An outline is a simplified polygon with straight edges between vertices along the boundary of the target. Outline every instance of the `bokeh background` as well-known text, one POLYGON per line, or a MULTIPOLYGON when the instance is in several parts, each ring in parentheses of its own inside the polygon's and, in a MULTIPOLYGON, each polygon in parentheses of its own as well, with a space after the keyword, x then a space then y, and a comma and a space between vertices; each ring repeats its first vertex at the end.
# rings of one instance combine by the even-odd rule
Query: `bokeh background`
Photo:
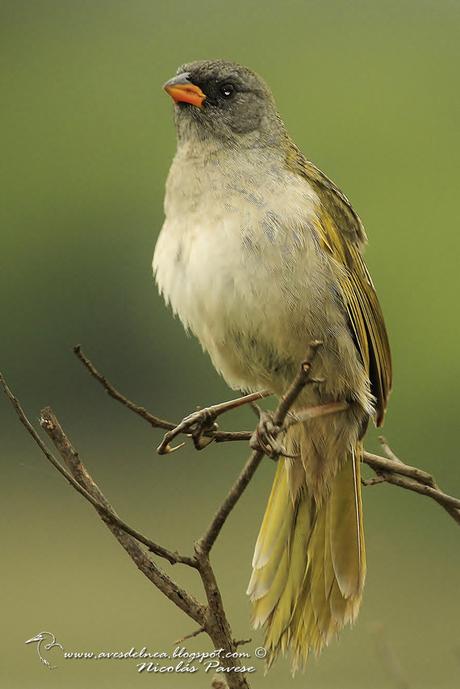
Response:
MULTIPOLYGON (((199 455, 189 447, 167 459, 154 453, 161 436, 111 401, 77 363, 70 349, 77 341, 121 390, 159 414, 178 419, 195 406, 226 399, 230 394, 195 341, 186 336, 158 297, 151 277, 151 257, 161 223, 164 180, 175 148, 171 103, 160 87, 181 62, 204 57, 224 57, 246 63, 263 74, 274 90, 281 112, 297 144, 345 190, 364 220, 370 239, 367 257, 386 315, 394 355, 395 383, 384 433, 402 458, 433 472, 445 490, 459 496, 458 437, 459 138, 460 94, 458 86, 460 7, 458 0, 338 1, 288 0, 284 2, 108 0, 2 0, 0 7, 1 94, 1 269, 0 274, 1 368, 34 420, 43 406, 51 403, 93 474, 123 518, 170 547, 190 549, 237 473, 247 452, 243 446, 211 447, 199 455)), ((68 650, 172 649, 174 640, 193 630, 193 625, 143 578, 86 503, 52 469, 26 435, 4 399, 0 399, 2 594, 1 689, 117 689, 150 685, 166 689, 207 687, 211 680, 203 675, 138 675, 130 662, 58 662, 59 669, 48 673, 25 640, 42 630, 51 630, 68 650)), ((291 679, 287 662, 281 659, 266 678, 259 661, 253 688, 365 689, 453 689, 460 673, 459 591, 460 549, 458 528, 434 502, 382 484, 364 491, 369 568, 364 604, 355 630, 347 631, 306 672, 291 679)), ((265 461, 225 528, 213 558, 235 636, 249 636, 249 607, 245 595, 253 546, 273 475, 273 463, 265 461)), ((247 427, 255 421, 249 411, 225 418, 226 428, 247 427)), ((176 578, 199 594, 195 575, 175 569, 176 578)), ((190 650, 209 650, 210 642, 203 636, 186 643, 190 650)), ((366 446, 377 450, 377 433, 369 432, 366 446)), ((249 651, 262 643, 255 633, 249 651)))

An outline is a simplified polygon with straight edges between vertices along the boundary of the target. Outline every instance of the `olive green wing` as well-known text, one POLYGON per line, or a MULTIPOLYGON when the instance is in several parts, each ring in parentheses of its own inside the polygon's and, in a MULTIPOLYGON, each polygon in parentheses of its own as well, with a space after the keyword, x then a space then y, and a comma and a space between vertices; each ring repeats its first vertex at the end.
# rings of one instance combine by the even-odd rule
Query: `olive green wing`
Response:
POLYGON ((391 355, 388 337, 382 312, 372 281, 359 249, 355 247, 348 247, 353 265, 338 277, 349 316, 352 331, 363 361, 368 371, 371 384, 371 390, 376 399, 376 423, 379 427, 383 422, 392 382, 392 368, 391 355))
POLYGON ((392 383, 392 368, 390 347, 382 311, 370 276, 361 253, 367 238, 361 222, 348 200, 343 194, 321 171, 302 157, 297 157, 297 170, 308 179, 320 199, 321 207, 318 217, 317 228, 321 243, 334 259, 337 267, 337 275, 354 340, 370 379, 372 392, 376 399, 376 422, 378 426, 382 424, 392 383))

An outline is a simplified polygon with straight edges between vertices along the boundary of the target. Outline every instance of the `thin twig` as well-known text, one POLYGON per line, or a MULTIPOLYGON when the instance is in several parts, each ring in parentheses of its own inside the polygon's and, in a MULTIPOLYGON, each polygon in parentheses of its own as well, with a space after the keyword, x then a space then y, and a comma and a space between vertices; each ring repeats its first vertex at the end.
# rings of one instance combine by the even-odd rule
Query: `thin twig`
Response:
POLYGON ((190 633, 174 641, 174 644, 180 644, 187 640, 195 637, 206 631, 205 627, 202 626, 190 633))
MULTIPOLYGON (((375 478, 364 480, 364 485, 371 486, 386 482, 431 498, 441 505, 454 520, 460 524, 460 511, 459 500, 441 491, 431 475, 423 470, 403 463, 394 453, 383 438, 381 439, 386 458, 369 452, 364 452, 363 461, 371 467, 378 474, 375 478)), ((75 347, 76 354, 90 372, 103 386, 111 396, 142 417, 155 427, 170 429, 176 428, 178 424, 160 419, 129 400, 112 386, 103 375, 98 372, 79 347, 75 347)), ((308 419, 317 416, 335 413, 345 408, 346 403, 340 402, 308 408, 295 413, 290 411, 285 420, 284 429, 308 419), (335 409, 333 405, 339 405, 335 409)), ((218 443, 241 441, 249 441, 253 435, 253 431, 223 431, 210 428, 202 434, 218 443)), ((255 468, 251 465, 244 467, 250 471, 249 481, 260 461, 261 457, 256 463, 255 468)))
MULTIPOLYGON (((200 625, 204 624, 206 617, 206 609, 159 568, 137 544, 139 534, 123 523, 113 511, 109 503, 96 484, 81 461, 78 454, 68 439, 59 423, 50 410, 45 410, 43 427, 52 440, 65 463, 67 468, 63 467, 49 451, 34 429, 18 401, 0 373, 0 383, 17 414, 20 420, 52 465, 68 480, 71 485, 95 507, 103 520, 140 570, 160 591, 200 625)), ((158 544, 151 544, 156 548, 158 544)))
MULTIPOLYGON (((363 454, 363 461, 375 471, 378 477, 389 483, 431 498, 436 502, 453 518, 456 523, 460 524, 460 500, 443 492, 436 483, 431 475, 420 469, 406 464, 398 459, 391 459, 370 453, 366 451, 363 454)), ((379 483, 376 481, 369 485, 379 483)), ((393 452, 391 456, 395 456, 393 452)))
MULTIPOLYGON (((41 425, 49 436, 65 463, 65 467, 51 454, 31 424, 17 399, 13 394, 0 374, 0 381, 21 422, 26 428, 47 458, 60 473, 70 482, 72 486, 94 506, 101 518, 143 574, 170 600, 204 629, 213 641, 215 648, 223 648, 231 652, 236 650, 230 626, 226 617, 216 579, 207 555, 203 553, 199 560, 172 553, 143 537, 119 519, 81 461, 79 455, 64 432, 53 412, 48 408, 42 411, 41 425), (200 604, 193 596, 183 589, 157 566, 138 545, 137 540, 141 540, 164 557, 197 568, 202 579, 208 601, 207 607, 200 604)), ((239 673, 229 670, 227 677, 228 689, 250 689, 243 673, 239 673)), ((222 664, 229 669, 235 662, 229 657, 221 660, 222 664)))
MULTIPOLYGON (((205 533, 197 543, 195 548, 198 558, 201 553, 209 553, 227 518, 246 488, 264 456, 264 452, 259 449, 252 452, 240 474, 213 518, 205 533)), ((298 373, 285 395, 283 395, 273 416, 274 424, 281 429, 289 411, 303 389, 309 381, 313 362, 320 345, 320 341, 315 341, 309 346, 306 359, 301 365, 298 373)))
POLYGON ((251 454, 225 499, 216 512, 209 526, 197 545, 198 549, 206 553, 211 549, 223 526, 227 518, 239 499, 252 478, 260 463, 264 456, 263 450, 254 450, 251 454))
MULTIPOLYGON (((180 563, 196 567, 196 562, 195 558, 180 555, 162 547, 144 536, 118 517, 108 503, 102 504, 56 459, 43 442, 28 419, 21 405, 5 381, 4 377, 0 373, 0 384, 15 410, 20 421, 34 440, 48 460, 66 480, 70 483, 72 487, 98 510, 102 514, 116 526, 142 543, 153 553, 168 560, 172 564, 180 563)), ((40 423, 45 432, 49 434, 56 432, 55 418, 51 410, 47 408, 42 411, 40 423)))
POLYGON ((281 427, 283 425, 287 415, 293 405, 301 392, 310 380, 312 365, 318 350, 322 343, 320 340, 315 340, 308 345, 307 354, 305 359, 301 364, 299 372, 285 394, 281 398, 277 408, 273 417, 274 424, 281 427))
POLYGON ((375 476, 368 479, 361 479, 361 482, 363 486, 372 486, 380 483, 384 483, 386 479, 382 476, 375 476))
POLYGON ((80 345, 76 345, 73 349, 74 353, 87 369, 92 376, 99 382, 110 396, 135 413, 149 423, 152 427, 170 430, 174 428, 175 424, 154 415, 148 411, 143 407, 136 404, 130 400, 117 390, 107 379, 104 375, 99 372, 83 352, 80 345))
MULTIPOLYGON (((0 374, 0 381, 20 420, 49 461, 84 498, 90 502, 137 566, 156 587, 199 625, 198 629, 177 642, 193 637, 204 631, 209 635, 216 647, 233 651, 246 640, 237 641, 233 638, 216 578, 209 559, 209 554, 229 515, 250 481, 264 455, 261 443, 254 449, 231 489, 203 535, 195 544, 195 557, 188 557, 168 550, 139 533, 119 518, 88 472, 54 414, 48 407, 42 411, 41 424, 61 456, 65 466, 60 463, 48 449, 27 418, 20 404, 0 374), (202 605, 161 570, 146 554, 139 544, 143 544, 153 553, 173 563, 182 563, 198 570, 207 598, 207 606, 202 605)), ((201 449, 212 441, 223 442, 238 440, 250 440, 255 435, 247 431, 235 432, 219 431, 214 421, 220 414, 271 394, 266 391, 255 393, 201 410, 187 417, 179 424, 160 418, 130 400, 117 390, 94 366, 77 345, 74 349, 76 355, 90 373, 103 387, 110 396, 145 420, 153 427, 167 430, 163 447, 168 450, 171 439, 181 434, 192 437, 196 448, 201 449)), ((404 464, 394 453, 386 442, 382 441, 386 458, 366 452, 363 459, 375 472, 376 476, 363 482, 366 486, 387 482, 432 498, 437 502, 460 524, 460 500, 442 492, 430 474, 417 468, 404 464)), ((292 408, 306 384, 323 382, 312 376, 312 364, 321 343, 317 340, 309 345, 307 356, 291 386, 281 398, 271 419, 273 427, 273 439, 292 425, 317 417, 344 411, 349 405, 345 402, 332 402, 292 412, 292 408)), ((244 674, 228 671, 227 680, 230 689, 249 689, 244 674)), ((222 664, 230 669, 233 659, 222 659, 222 664)))
MULTIPOLYGON (((120 519, 108 502, 101 503, 92 493, 84 488, 86 476, 77 476, 77 481, 58 461, 54 466, 70 481, 73 487, 101 513, 104 517, 143 544, 153 553, 165 559, 174 565, 180 563, 194 568, 198 565, 194 557, 185 556, 167 549, 148 538, 120 519)), ((73 458, 73 474, 82 469, 83 465, 79 460, 78 454, 74 449, 64 432, 52 410, 48 407, 41 411, 40 420, 40 425, 50 438, 62 457, 73 458)), ((68 466, 70 461, 65 461, 68 466)))
MULTIPOLYGON (((208 617, 205 626, 206 630, 213 640, 232 652, 236 650, 239 643, 233 639, 223 604, 221 594, 209 558, 209 553, 229 515, 239 499, 254 474, 264 455, 262 449, 257 449, 252 452, 243 469, 221 505, 201 539, 195 543, 195 551, 198 563, 198 568, 206 594, 208 603, 208 617)), ((281 399, 273 417, 275 425, 281 430, 290 408, 295 402, 298 396, 310 379, 311 367, 320 343, 315 342, 308 350, 308 359, 301 365, 300 370, 286 394, 281 399)), ((228 686, 242 689, 246 689, 248 685, 244 675, 236 673, 229 673, 228 680, 228 686)), ((222 661, 227 667, 231 667, 232 659, 223 657, 222 661)))
POLYGON ((180 434, 192 436, 196 449, 204 449, 213 439, 213 434, 217 429, 215 422, 218 417, 223 414, 260 399, 266 398, 272 394, 269 390, 266 390, 248 394, 241 397, 226 402, 220 403, 198 410, 187 416, 174 428, 166 432, 160 444, 157 449, 159 455, 170 454, 183 447, 184 443, 175 446, 171 446, 172 441, 180 434))
MULTIPOLYGON (((76 345, 73 349, 74 353, 93 378, 99 382, 106 392, 111 397, 146 421, 151 427, 174 431, 178 426, 178 424, 168 420, 163 419, 150 412, 144 407, 137 404, 128 398, 117 389, 113 385, 95 366, 82 350, 81 345, 76 345)), ((250 439, 251 433, 249 432, 235 433, 217 430, 210 428, 203 431, 203 436, 211 439, 217 442, 226 442, 232 440, 241 440, 250 439)), ((252 399, 260 399, 271 394, 267 391, 263 391, 251 394, 252 399)), ((240 401, 237 399, 223 405, 229 405, 228 409, 234 408, 233 403, 240 401)))
MULTIPOLYGON (((104 374, 100 372, 82 350, 80 345, 76 345, 73 350, 77 357, 89 372, 101 385, 111 397, 142 418, 153 427, 174 431, 183 424, 184 420, 180 424, 160 418, 129 399, 113 386, 104 374)), ((348 404, 344 402, 335 402, 322 405, 313 406, 296 412, 289 412, 284 425, 285 430, 291 426, 312 418, 319 416, 336 413, 347 408, 348 404)), ((217 430, 211 426, 202 430, 202 436, 218 443, 240 441, 249 441, 253 435, 253 431, 229 431, 217 430)), ((223 411, 228 411, 237 407, 241 399, 246 403, 269 396, 270 391, 261 391, 229 402, 221 403, 224 407, 223 411)), ((213 410, 221 405, 214 405, 207 409, 213 410)), ((157 451, 162 453, 163 441, 157 451)), ((203 446, 195 445, 196 449, 203 449, 203 446)), ((172 449, 179 449, 184 444, 172 449)), ((199 410, 202 414, 205 410, 199 410)))
MULTIPOLYGON (((224 667, 230 668, 235 665, 235 658, 231 656, 237 649, 225 611, 221 595, 214 572, 211 565, 208 553, 197 549, 197 555, 199 566, 199 571, 206 594, 208 605, 208 612, 205 627, 208 634, 212 639, 217 648, 222 648, 228 652, 218 659, 224 667)), ((243 673, 231 672, 228 672, 227 681, 230 689, 249 689, 249 686, 243 673)))
POLYGON ((252 638, 246 638, 248 639, 234 640, 235 647, 239 647, 243 645, 246 645, 252 642, 252 638))
POLYGON ((412 478, 425 485, 430 485, 433 480, 432 476, 426 472, 418 468, 407 465, 400 460, 396 461, 391 459, 365 451, 363 460, 377 472, 384 472, 395 473, 412 478))

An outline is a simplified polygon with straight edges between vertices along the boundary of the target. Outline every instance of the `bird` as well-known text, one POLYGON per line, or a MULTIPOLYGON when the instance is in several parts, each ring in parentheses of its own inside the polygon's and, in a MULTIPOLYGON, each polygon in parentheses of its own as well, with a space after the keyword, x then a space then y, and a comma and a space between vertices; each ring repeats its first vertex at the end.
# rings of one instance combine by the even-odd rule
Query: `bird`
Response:
POLYGON ((41 662, 50 670, 56 669, 57 666, 53 666, 46 657, 42 655, 42 651, 41 647, 43 646, 45 651, 48 652, 54 648, 59 648, 64 651, 63 645, 56 641, 55 635, 50 632, 44 631, 39 633, 33 637, 25 641, 25 644, 36 643, 37 653, 41 662), (48 643, 44 643, 48 637, 48 643))
POLYGON ((220 59, 184 63, 163 87, 173 100, 177 147, 166 182, 163 224, 154 250, 153 267, 157 288, 187 330, 195 335, 230 388, 247 392, 267 389, 280 398, 294 378, 310 341, 322 342, 314 361, 317 383, 306 386, 292 409, 344 401, 347 409, 333 415, 314 418, 288 428, 284 440, 284 455, 278 459, 273 485, 257 539, 248 590, 254 628, 264 627, 268 666, 280 655, 290 654, 293 671, 304 668, 310 654, 317 655, 345 626, 355 621, 362 600, 366 566, 360 467, 363 453, 363 437, 371 418, 379 427, 383 422, 392 383, 392 366, 388 335, 375 289, 362 255, 367 239, 362 222, 346 196, 293 142, 278 112, 273 95, 264 80, 250 68, 220 59))

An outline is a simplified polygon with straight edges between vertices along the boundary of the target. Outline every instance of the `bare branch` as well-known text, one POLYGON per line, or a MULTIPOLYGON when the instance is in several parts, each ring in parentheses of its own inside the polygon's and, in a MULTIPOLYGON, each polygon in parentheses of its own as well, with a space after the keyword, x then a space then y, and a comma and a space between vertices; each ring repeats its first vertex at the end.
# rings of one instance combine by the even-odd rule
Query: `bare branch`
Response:
MULTIPOLYGON (((305 359, 301 364, 299 372, 285 394, 281 398, 273 418, 274 423, 278 426, 282 426, 288 413, 303 389, 311 379, 311 369, 318 350, 322 343, 321 341, 315 340, 308 345, 307 354, 305 359)), ((312 382, 318 382, 317 380, 312 382)))
POLYGON ((105 498, 102 502, 94 495, 98 494, 104 497, 88 473, 82 474, 85 469, 79 458, 78 454, 65 434, 55 415, 51 409, 47 407, 41 411, 40 425, 50 438, 68 467, 72 467, 71 474, 58 463, 53 465, 71 482, 73 487, 95 507, 97 511, 112 523, 143 544, 153 553, 167 560, 173 565, 180 563, 196 568, 196 559, 173 552, 156 543, 143 535, 119 518, 105 498), (88 481, 95 490, 89 491, 83 488, 88 481))
MULTIPOLYGON (((363 461, 371 467, 377 474, 376 479, 368 479, 363 481, 364 485, 370 486, 386 482, 431 498, 440 504, 455 521, 460 524, 460 509, 459 500, 441 491, 431 475, 424 471, 401 462, 392 451, 384 439, 381 440, 387 458, 364 451, 363 461)), ((117 391, 111 385, 102 374, 98 373, 95 368, 77 346, 75 350, 78 356, 92 374, 96 377, 112 396, 129 408, 142 416, 152 425, 156 425, 152 420, 157 418, 142 408, 127 399, 117 391)), ((339 408, 331 408, 327 412, 327 405, 319 405, 297 413, 289 412, 284 425, 285 428, 312 417, 337 412, 339 408)), ((218 443, 222 442, 249 441, 254 433, 250 431, 239 431, 235 432, 210 429, 203 434, 218 443)), ((160 420, 163 425, 157 425, 162 428, 173 429, 178 426, 172 422, 160 420)), ((255 468, 251 471, 249 481, 260 462, 260 458, 255 468)), ((333 405, 341 405, 347 403, 338 402, 333 405)))
POLYGON ((178 644, 177 645, 182 643, 186 640, 193 638, 201 634, 201 633, 205 633, 206 631, 205 627, 199 627, 199 628, 192 632, 174 641, 174 644, 178 644))
MULTIPOLYGON (((204 608, 195 599, 182 589, 144 554, 130 534, 125 531, 124 524, 120 529, 119 520, 112 510, 109 503, 91 476, 51 410, 47 409, 43 414, 44 428, 55 445, 66 465, 74 477, 96 501, 96 508, 105 523, 145 575, 171 600, 198 623, 203 622, 204 608)), ((164 549, 160 548, 155 544, 151 545, 156 549, 168 553, 168 556, 175 557, 164 549)), ((147 541, 150 547, 151 542, 147 541)))
POLYGON ((184 434, 192 437, 195 445, 196 449, 202 449, 208 445, 213 439, 213 434, 217 429, 216 419, 222 414, 271 395, 270 391, 265 390, 258 392, 242 396, 242 397, 201 409, 185 417, 176 427, 165 434, 157 450, 160 455, 169 454, 181 448, 184 443, 171 448, 171 443, 179 434, 184 434))
MULTIPOLYGON (((81 349, 81 345, 75 345, 73 350, 77 357, 89 372, 91 376, 100 383, 107 393, 111 397, 146 421, 150 425, 155 428, 161 428, 170 431, 174 431, 179 425, 171 421, 160 418, 129 399, 113 386, 110 382, 94 365, 81 349)), ((250 438, 251 433, 244 432, 240 434, 236 434, 227 432, 221 432, 211 427, 207 429, 203 429, 202 435, 218 442, 225 442, 231 440, 244 440, 250 438)), ((219 414, 237 407, 241 398, 225 403, 208 408, 213 409, 222 405, 228 407, 219 412, 219 414)), ((248 396, 253 400, 262 398, 272 394, 267 391, 262 391, 248 396)), ((197 449, 202 449, 205 445, 198 447, 195 445, 197 449)), ((204 412, 207 410, 200 410, 204 412)))
POLYGON ((368 479, 361 479, 361 484, 364 486, 370 486, 377 485, 377 484, 385 482, 385 478, 382 476, 375 476, 368 479))
POLYGON ((243 645, 246 645, 252 642, 252 638, 248 638, 246 639, 235 640, 234 642, 236 647, 239 647, 243 645))
MULTIPOLYGON (((264 455, 263 450, 254 450, 247 461, 240 474, 213 518, 205 533, 195 546, 198 558, 201 553, 209 553, 227 518, 244 491, 258 467, 264 455)), ((309 381, 312 364, 321 343, 316 341, 309 346, 306 359, 301 365, 298 373, 285 395, 283 395, 273 416, 274 423, 281 428, 291 407, 303 389, 309 381)))
MULTIPOLYGON (((270 395, 270 391, 262 391, 203 409, 188 416, 179 424, 160 418, 129 399, 114 387, 110 382, 94 365, 82 350, 80 345, 76 345, 73 351, 89 372, 102 386, 111 397, 129 409, 149 423, 152 427, 165 429, 174 432, 174 438, 181 432, 187 435, 194 435, 188 432, 186 421, 195 414, 199 416, 206 416, 207 410, 211 413, 217 410, 217 416, 225 412, 256 400, 261 399, 270 395)), ((293 425, 318 416, 336 413, 347 408, 347 402, 335 402, 311 407, 295 413, 290 411, 286 419, 284 427, 286 429, 293 425)), ((216 430, 210 423, 209 428, 202 428, 201 435, 215 442, 249 441, 253 435, 253 431, 243 431, 237 432, 216 430)), ((163 445, 168 434, 166 434, 158 450, 161 455, 164 451, 163 445)), ((200 445, 195 443, 196 449, 203 449, 208 443, 200 445)), ((169 452, 178 449, 184 445, 180 445, 174 448, 170 448, 169 452)))
POLYGON ((372 484, 366 481, 366 485, 374 485, 382 482, 386 482, 431 498, 435 501, 453 518, 456 523, 460 525, 460 500, 443 492, 430 474, 418 468, 405 464, 392 452, 384 440, 383 445, 392 458, 379 456, 365 451, 363 455, 363 461, 375 471, 379 480, 372 480, 372 484))
MULTIPOLYGON (((207 555, 202 553, 199 558, 188 558, 170 552, 140 535, 119 519, 103 494, 86 469, 77 452, 64 432, 53 412, 48 408, 42 411, 41 426, 47 433, 64 461, 66 468, 53 456, 36 432, 24 412, 19 402, 13 394, 0 374, 0 383, 13 406, 20 420, 50 462, 69 482, 72 486, 94 506, 101 518, 143 574, 171 601, 201 626, 194 636, 204 629, 211 638, 216 648, 223 648, 229 651, 235 651, 236 647, 228 621, 226 617, 216 579, 207 555), (207 598, 209 603, 208 607, 201 605, 193 596, 183 589, 157 566, 137 544, 138 539, 162 556, 198 569, 204 585, 207 598)), ((229 671, 226 680, 229 689, 250 689, 243 673, 229 671)), ((222 658, 221 663, 230 669, 234 662, 231 658, 222 658)))
MULTIPOLYGON (((385 443, 382 444, 386 452, 391 455, 392 459, 364 451, 362 460, 375 471, 377 476, 361 481, 366 486, 371 486, 386 482, 431 498, 439 504, 460 525, 460 500, 443 492, 430 474, 422 469, 403 463, 385 443)), ((339 411, 347 407, 327 408, 326 404, 313 407, 295 415, 290 412, 284 426, 286 428, 313 416, 320 416, 339 411)), ((226 432, 221 431, 217 442, 248 441, 252 438, 252 431, 226 432)), ((340 405, 347 403, 336 403, 340 405)))
MULTIPOLYGON (((203 632, 208 634, 216 647, 234 651, 247 640, 235 641, 223 605, 221 594, 209 558, 209 554, 226 521, 251 479, 265 454, 277 458, 284 448, 276 442, 277 436, 293 425, 313 418, 342 412, 348 408, 347 402, 334 402, 290 411, 306 384, 323 382, 312 375, 312 365, 321 342, 315 341, 309 345, 307 356, 291 386, 281 398, 273 414, 264 413, 270 424, 263 426, 261 417, 256 434, 247 431, 231 432, 219 431, 215 421, 221 414, 269 395, 267 390, 211 406, 191 414, 178 424, 158 417, 130 400, 117 390, 95 367, 78 346, 73 349, 80 361, 111 397, 142 418, 154 428, 161 428, 167 431, 159 448, 160 453, 174 451, 170 444, 172 440, 181 434, 192 438, 196 449, 204 449, 210 442, 249 441, 254 449, 223 502, 216 512, 204 534, 195 544, 195 557, 189 557, 169 550, 145 537, 119 518, 90 475, 51 409, 46 408, 42 411, 40 423, 59 453, 64 465, 50 452, 26 416, 20 404, 0 374, 0 383, 22 423, 48 460, 85 499, 92 504, 101 518, 137 566, 156 587, 199 625, 197 629, 175 643, 180 643, 203 632), (148 556, 138 543, 173 564, 180 563, 198 569, 207 599, 207 606, 201 604, 160 569, 148 556), (263 443, 262 430, 271 441, 263 443)), ((440 504, 456 522, 460 524, 460 500, 444 493, 429 473, 402 462, 382 438, 385 457, 364 451, 363 459, 377 475, 362 482, 368 486, 386 482, 428 496, 440 504)), ((248 683, 243 674, 229 671, 223 684, 231 689, 248 689, 248 683)), ((221 658, 222 664, 230 669, 234 660, 221 658)))
POLYGON ((110 396, 135 413, 145 420, 153 427, 166 429, 170 430, 175 428, 175 424, 165 420, 152 414, 143 407, 136 404, 130 400, 117 390, 107 379, 104 375, 99 372, 83 352, 80 345, 76 345, 73 350, 77 357, 83 364, 89 372, 103 387, 110 396))
POLYGON ((209 552, 220 532, 227 518, 239 499, 252 478, 260 463, 265 454, 259 450, 252 452, 235 482, 226 497, 224 501, 218 509, 205 533, 200 540, 198 548, 204 552, 209 552))
MULTIPOLYGON (((197 556, 199 564, 199 571, 206 594, 208 603, 208 615, 205 627, 207 632, 212 639, 217 649, 221 647, 232 653, 237 650, 237 646, 232 636, 231 628, 227 619, 220 592, 213 569, 210 563, 208 553, 201 550, 197 546, 197 556)), ((245 676, 241 673, 229 672, 227 679, 230 689, 249 689, 245 676)), ((225 654, 220 660, 223 666, 230 668, 235 665, 235 660, 230 657, 226 659, 225 654)))
MULTIPOLYGON (((144 574, 171 600, 198 623, 203 623, 204 615, 204 608, 155 565, 138 546, 136 541, 141 540, 148 548, 159 550, 162 556, 177 562, 182 561, 182 557, 176 555, 147 539, 119 519, 112 509, 109 503, 80 461, 78 454, 65 435, 50 409, 43 411, 43 427, 52 439, 66 464, 67 469, 51 454, 31 424, 17 399, 0 373, 0 384, 15 410, 19 419, 50 462, 82 496, 92 504, 108 527, 144 574)), ((196 561, 191 558, 184 558, 186 564, 196 567, 196 561)))

